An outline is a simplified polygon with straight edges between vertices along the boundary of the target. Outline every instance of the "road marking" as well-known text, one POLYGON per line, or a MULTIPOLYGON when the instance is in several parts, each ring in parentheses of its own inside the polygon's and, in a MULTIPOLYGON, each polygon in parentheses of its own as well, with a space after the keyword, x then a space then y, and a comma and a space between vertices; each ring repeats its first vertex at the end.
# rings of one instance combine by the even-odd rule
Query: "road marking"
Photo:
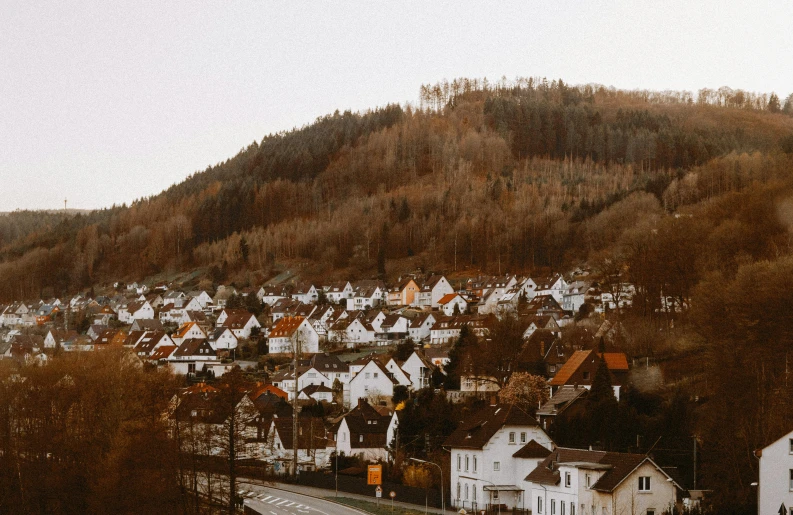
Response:
POLYGON ((262 498, 262 500, 267 501, 267 500, 272 498, 273 496, 268 495, 264 494, 261 494, 260 498, 262 498))
POLYGON ((269 512, 273 515, 278 515, 276 512, 272 511, 269 512))
POLYGON ((267 502, 269 503, 267 504, 272 504, 280 500, 281 499, 276 497, 271 500, 267 502))
POLYGON ((287 500, 284 500, 282 501, 281 502, 276 505, 279 506, 280 506, 291 501, 287 500))
POLYGON ((286 506, 289 507, 296 505, 298 503, 292 502, 286 506))

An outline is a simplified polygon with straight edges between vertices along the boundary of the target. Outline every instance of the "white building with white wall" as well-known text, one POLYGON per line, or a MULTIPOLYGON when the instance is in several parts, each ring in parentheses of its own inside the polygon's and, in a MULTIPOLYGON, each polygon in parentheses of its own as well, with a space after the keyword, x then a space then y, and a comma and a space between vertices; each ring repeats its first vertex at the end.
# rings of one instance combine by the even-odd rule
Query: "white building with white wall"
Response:
POLYGON ((572 515, 577 514, 618 515, 626 513, 646 515, 661 515, 677 504, 680 487, 665 471, 646 455, 576 449, 557 447, 527 475, 524 481, 525 488, 531 492, 531 499, 527 506, 535 515, 572 515))
POLYGON ((793 513, 793 430, 769 445, 757 451, 756 454, 759 459, 758 504, 758 514, 778 514, 784 505, 786 513, 793 513))
POLYGON ((532 416, 515 406, 492 403, 468 417, 444 442, 444 447, 450 450, 451 458, 450 498, 454 508, 463 508, 469 511, 486 509, 490 505, 506 505, 509 509, 529 507, 524 479, 538 461, 514 456, 526 446, 545 448, 550 453, 552 446, 552 441, 532 416))

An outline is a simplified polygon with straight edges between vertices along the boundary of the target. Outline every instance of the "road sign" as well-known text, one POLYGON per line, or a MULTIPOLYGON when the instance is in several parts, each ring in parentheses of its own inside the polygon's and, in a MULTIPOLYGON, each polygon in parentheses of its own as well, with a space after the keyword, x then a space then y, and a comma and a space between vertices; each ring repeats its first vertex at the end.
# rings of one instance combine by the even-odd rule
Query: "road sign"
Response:
POLYGON ((382 465, 368 465, 367 484, 370 485, 382 485, 382 465))
POLYGON ((382 496, 382 488, 379 486, 377 486, 376 489, 376 496, 377 498, 381 498, 382 496))
POLYGON ((393 499, 397 496, 396 495, 395 491, 391 491, 389 494, 390 498, 393 499))

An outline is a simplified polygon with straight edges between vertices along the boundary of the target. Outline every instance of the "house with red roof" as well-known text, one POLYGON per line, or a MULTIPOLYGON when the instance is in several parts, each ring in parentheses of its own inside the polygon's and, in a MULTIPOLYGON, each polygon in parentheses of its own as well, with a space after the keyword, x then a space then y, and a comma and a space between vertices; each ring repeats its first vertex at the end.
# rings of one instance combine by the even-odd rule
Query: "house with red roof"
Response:
POLYGON ((468 309, 468 305, 465 299, 460 295, 456 293, 449 293, 440 298, 438 302, 438 305, 441 310, 447 316, 452 316, 456 314, 465 314, 468 309))
POLYGON ((280 319, 272 329, 268 337, 269 352, 272 354, 292 354, 295 344, 300 343, 302 353, 315 353, 319 352, 319 336, 314 327, 306 317, 298 316, 293 317, 289 316, 280 319))
POLYGON ((605 360, 611 376, 611 383, 617 400, 619 400, 620 388, 626 384, 629 367, 626 354, 620 352, 600 354, 593 350, 580 350, 573 353, 549 382, 552 396, 561 386, 580 386, 590 390, 597 369, 601 359, 605 360))

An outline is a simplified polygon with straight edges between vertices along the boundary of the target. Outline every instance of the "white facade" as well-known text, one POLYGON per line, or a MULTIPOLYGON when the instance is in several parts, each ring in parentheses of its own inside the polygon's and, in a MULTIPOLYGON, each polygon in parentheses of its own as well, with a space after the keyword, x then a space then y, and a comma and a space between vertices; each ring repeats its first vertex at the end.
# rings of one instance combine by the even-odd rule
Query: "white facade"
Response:
POLYGON ((523 426, 503 425, 481 449, 451 449, 451 499, 454 506, 470 510, 475 501, 477 509, 483 509, 488 504, 504 504, 510 507, 530 506, 525 496, 529 493, 520 483, 531 470, 533 461, 512 457, 518 450, 532 440, 550 450, 553 442, 539 426, 523 426), (490 488, 492 484, 499 485, 516 485, 520 490, 495 492, 490 488))
POLYGON ((445 277, 441 276, 431 287, 422 287, 421 291, 416 293, 414 299, 414 305, 427 309, 432 308, 437 308, 440 300, 444 296, 455 292, 453 288, 445 277))
POLYGON ((412 322, 409 329, 409 334, 410 338, 417 342, 421 341, 430 337, 431 329, 436 321, 435 317, 431 314, 429 314, 424 318, 422 318, 420 323, 412 322))
POLYGON ((379 365, 374 361, 369 361, 350 381, 347 387, 349 394, 349 402, 351 406, 357 404, 359 399, 364 399, 374 405, 381 401, 385 401, 389 405, 393 396, 393 390, 395 383, 379 365))
POLYGON ((544 515, 567 513, 614 515, 629 513, 652 515, 660 515, 676 503, 677 488, 673 482, 668 481, 669 477, 648 458, 635 470, 631 473, 611 492, 599 491, 592 488, 600 478, 610 470, 610 466, 593 463, 558 463, 560 482, 556 485, 540 485, 524 482, 527 488, 531 488, 531 509, 533 514, 544 515))
POLYGON ((301 344, 301 353, 315 353, 319 352, 319 336, 313 326, 307 318, 304 318, 296 329, 292 334, 285 336, 268 338, 269 353, 277 353, 292 354, 294 345, 293 338, 298 338, 301 344))
POLYGON ((402 364, 402 369, 409 374, 411 385, 411 389, 415 391, 431 386, 431 380, 432 370, 428 367, 423 359, 419 356, 417 352, 413 352, 409 358, 402 364))
POLYGON ((787 514, 793 510, 793 431, 758 452, 759 456, 758 507, 758 514, 779 514, 780 506, 785 505, 787 514))
POLYGON ((458 314, 463 314, 467 312, 467 302, 457 293, 452 299, 441 306, 443 313, 448 316, 451 316, 455 314, 455 307, 458 314))

